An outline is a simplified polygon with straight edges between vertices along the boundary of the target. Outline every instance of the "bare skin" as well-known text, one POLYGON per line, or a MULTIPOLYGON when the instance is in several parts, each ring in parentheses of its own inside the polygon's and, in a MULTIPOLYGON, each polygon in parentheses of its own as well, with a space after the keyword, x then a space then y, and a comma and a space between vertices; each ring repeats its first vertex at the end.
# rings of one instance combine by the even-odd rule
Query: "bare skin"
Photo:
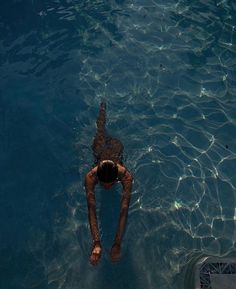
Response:
POLYGON ((121 244, 114 243, 112 246, 110 254, 112 262, 116 262, 119 261, 119 260, 121 256, 121 244))
POLYGON ((90 258, 90 263, 95 266, 99 261, 101 257, 102 249, 101 245, 96 245, 92 250, 90 258))
MULTIPOLYGON (((112 262, 116 262, 120 260, 121 254, 121 244, 127 220, 128 214, 128 210, 131 196, 132 184, 133 179, 131 174, 127 171, 125 167, 117 163, 118 169, 118 173, 122 175, 121 182, 123 189, 122 194, 120 214, 119 220, 116 233, 111 250, 110 255, 112 262)), ((88 214, 90 227, 93 243, 90 259, 90 263, 93 265, 97 265, 101 257, 102 253, 102 247, 100 241, 96 212, 95 187, 98 182, 94 176, 97 170, 97 166, 90 171, 90 172, 86 174, 85 179, 85 185, 86 193, 88 208, 88 214)), ((113 183, 100 183, 106 189, 110 189, 115 182, 113 183)))

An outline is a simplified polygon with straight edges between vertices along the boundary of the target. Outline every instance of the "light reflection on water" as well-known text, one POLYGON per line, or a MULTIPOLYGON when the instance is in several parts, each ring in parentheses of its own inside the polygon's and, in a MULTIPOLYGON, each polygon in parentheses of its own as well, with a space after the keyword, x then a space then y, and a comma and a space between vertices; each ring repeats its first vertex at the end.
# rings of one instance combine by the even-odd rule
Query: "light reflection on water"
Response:
MULTIPOLYGON (((55 1, 32 4, 32 26, 9 23, 2 16, 2 29, 6 34, 1 43, 1 50, 4 57, 1 61, 2 89, 0 101, 7 112, 3 118, 1 130, 3 136, 2 153, 12 155, 14 148, 8 145, 17 140, 17 145, 22 145, 22 139, 15 131, 20 128, 37 148, 33 148, 31 158, 38 154, 38 164, 32 163, 33 170, 24 172, 32 181, 31 194, 39 183, 37 176, 45 186, 41 185, 37 197, 28 200, 31 206, 44 208, 34 215, 31 208, 28 213, 35 221, 29 223, 25 253, 32 256, 32 264, 15 280, 25 288, 136 288, 183 288, 183 271, 191 259, 206 255, 222 256, 235 254, 235 189, 236 179, 235 162, 236 154, 235 99, 235 21, 233 13, 235 7, 228 1, 189 2, 181 1, 113 1, 108 4, 98 1, 93 5, 87 1, 55 1), (109 258, 110 231, 116 220, 108 222, 112 209, 106 204, 103 190, 98 189, 98 209, 101 216, 101 231, 105 247, 103 259, 97 268, 92 268, 88 262, 90 243, 86 203, 83 186, 83 177, 93 162, 90 144, 95 133, 95 121, 101 99, 106 99, 108 106, 108 130, 121 139, 125 147, 125 163, 135 176, 134 188, 127 229, 123 244, 123 255, 120 264, 111 265, 109 258), (47 227, 38 215, 50 211, 47 227), (19 122, 21 112, 29 116, 26 120, 19 122), (59 167, 53 181, 51 175, 59 167), (42 198, 41 191, 47 191, 42 198), (41 163, 43 157, 46 163, 41 163)), ((111 193, 109 203, 114 205, 119 187, 111 193)), ((20 181, 15 173, 15 188, 20 181)), ((24 201, 22 206, 29 207, 24 201)))

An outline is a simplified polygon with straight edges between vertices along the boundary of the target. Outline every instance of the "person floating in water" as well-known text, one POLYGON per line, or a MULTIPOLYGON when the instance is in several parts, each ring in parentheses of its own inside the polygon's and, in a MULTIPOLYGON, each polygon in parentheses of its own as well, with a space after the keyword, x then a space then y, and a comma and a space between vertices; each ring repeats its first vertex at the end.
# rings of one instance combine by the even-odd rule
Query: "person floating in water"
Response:
POLYGON ((105 130, 106 118, 106 105, 103 101, 100 106, 99 114, 96 122, 97 124, 97 130, 92 147, 95 160, 94 165, 90 172, 87 173, 85 177, 85 187, 88 209, 88 215, 92 240, 93 241, 90 259, 91 265, 97 265, 97 264, 101 257, 102 252, 102 248, 99 233, 96 212, 95 187, 98 183, 106 189, 110 189, 116 182, 121 182, 123 188, 121 204, 120 215, 116 234, 113 243, 110 254, 112 261, 115 262, 119 260, 121 255, 121 244, 126 224, 128 213, 128 211, 131 195, 133 177, 123 164, 123 144, 117 139, 107 135, 105 130))

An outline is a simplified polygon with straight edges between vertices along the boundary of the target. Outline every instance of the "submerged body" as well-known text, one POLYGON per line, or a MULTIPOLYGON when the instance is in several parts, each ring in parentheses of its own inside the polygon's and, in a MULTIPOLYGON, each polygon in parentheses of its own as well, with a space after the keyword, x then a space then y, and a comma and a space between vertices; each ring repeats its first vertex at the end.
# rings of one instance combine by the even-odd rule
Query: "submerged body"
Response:
POLYGON ((96 212, 95 187, 99 182, 105 189, 109 189, 117 182, 121 182, 123 190, 122 193, 121 207, 117 230, 111 250, 111 257, 112 261, 118 261, 121 254, 121 244, 128 215, 128 211, 131 195, 133 177, 128 171, 123 164, 123 144, 117 139, 107 135, 105 130, 106 116, 106 107, 104 103, 102 103, 97 121, 97 132, 92 146, 95 160, 94 161, 94 165, 90 172, 87 173, 85 177, 85 186, 88 208, 88 214, 91 233, 93 242, 91 255, 90 258, 90 262, 94 265, 96 265, 101 257, 102 249, 98 227, 96 212), (110 180, 101 174, 101 168, 106 165, 110 165, 117 170, 115 170, 116 176, 110 180))

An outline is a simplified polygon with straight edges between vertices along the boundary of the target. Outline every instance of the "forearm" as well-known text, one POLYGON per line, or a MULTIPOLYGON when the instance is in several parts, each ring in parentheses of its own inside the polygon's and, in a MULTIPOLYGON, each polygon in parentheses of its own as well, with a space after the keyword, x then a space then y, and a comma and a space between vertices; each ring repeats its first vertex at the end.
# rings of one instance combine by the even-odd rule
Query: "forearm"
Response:
POLYGON ((100 239, 98 225, 96 213, 96 207, 92 205, 89 205, 88 208, 88 215, 90 227, 91 234, 93 242, 97 242, 101 240, 100 239))
POLYGON ((90 228, 92 238, 93 242, 95 242, 100 241, 98 225, 96 211, 96 203, 94 191, 91 189, 86 188, 87 203, 88 209, 88 216, 90 228))
POLYGON ((130 200, 130 193, 123 193, 123 195, 122 199, 120 215, 118 225, 116 234, 115 238, 114 243, 120 244, 122 240, 124 234, 127 221, 128 216, 128 212, 130 200))
POLYGON ((119 221, 117 230, 116 235, 114 241, 114 243, 120 244, 122 240, 124 233, 127 221, 128 213, 128 209, 122 209, 120 213, 119 221))

